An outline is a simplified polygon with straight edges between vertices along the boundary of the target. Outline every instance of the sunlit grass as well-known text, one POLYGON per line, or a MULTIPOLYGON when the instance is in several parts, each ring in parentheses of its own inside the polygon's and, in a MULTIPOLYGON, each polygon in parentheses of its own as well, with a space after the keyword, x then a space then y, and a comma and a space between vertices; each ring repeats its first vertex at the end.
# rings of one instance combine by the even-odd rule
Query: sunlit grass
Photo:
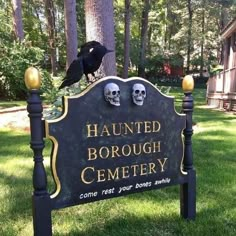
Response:
MULTIPOLYGON (((202 235, 227 236, 236 235, 236 206, 235 202, 236 190, 236 119, 235 115, 207 109, 202 106, 205 102, 205 90, 196 88, 194 92, 195 104, 195 110, 193 116, 194 122, 193 149, 194 163, 197 173, 197 217, 195 221, 189 222, 182 219, 179 214, 179 185, 159 190, 150 191, 131 195, 63 209, 52 212, 53 226, 53 234, 60 236, 68 235, 97 236, 152 236, 156 235, 165 236, 187 235, 196 236, 202 235)), ((31 206, 33 161, 32 152, 29 146, 29 135, 24 132, 5 129, 0 131, 0 235, 6 236, 21 235, 27 236, 33 234, 31 206)), ((49 164, 50 142, 46 142, 45 157, 45 165, 47 170, 50 190, 55 186, 50 176, 49 164)), ((183 94, 181 89, 170 88, 170 95, 176 96, 176 110, 181 111, 183 94)))
POLYGON ((26 106, 26 101, 17 101, 12 100, 8 101, 0 101, 0 109, 3 109, 13 107, 26 106))

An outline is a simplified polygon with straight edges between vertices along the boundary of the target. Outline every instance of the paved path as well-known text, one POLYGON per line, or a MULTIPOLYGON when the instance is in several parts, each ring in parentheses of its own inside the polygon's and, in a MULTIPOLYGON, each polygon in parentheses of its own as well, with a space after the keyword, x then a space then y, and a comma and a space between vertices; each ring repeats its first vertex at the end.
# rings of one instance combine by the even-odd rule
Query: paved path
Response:
MULTIPOLYGON (((19 106, 15 107, 8 108, 2 109, 0 109, 0 129, 2 128, 19 129, 27 131, 31 130, 30 129, 30 123, 27 110, 26 111, 26 106, 19 106)), ((45 104, 44 109, 47 109, 48 106, 47 107, 45 104)))
POLYGON ((29 121, 28 114, 26 108, 26 106, 21 106, 23 107, 15 107, 11 108, 3 109, 0 110, 0 129, 3 128, 19 129, 27 131, 29 131, 29 121))

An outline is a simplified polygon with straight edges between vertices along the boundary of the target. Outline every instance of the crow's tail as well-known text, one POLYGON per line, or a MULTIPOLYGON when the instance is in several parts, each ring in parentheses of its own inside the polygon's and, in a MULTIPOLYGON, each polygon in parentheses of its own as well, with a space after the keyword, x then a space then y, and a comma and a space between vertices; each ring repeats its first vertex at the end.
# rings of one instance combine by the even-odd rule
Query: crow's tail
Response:
POLYGON ((65 77, 62 82, 60 86, 59 85, 59 89, 61 89, 67 86, 69 86, 74 83, 68 79, 66 78, 68 77, 65 77))
POLYGON ((63 81, 61 85, 60 84, 59 89, 61 89, 67 86, 65 82, 67 81, 63 81))

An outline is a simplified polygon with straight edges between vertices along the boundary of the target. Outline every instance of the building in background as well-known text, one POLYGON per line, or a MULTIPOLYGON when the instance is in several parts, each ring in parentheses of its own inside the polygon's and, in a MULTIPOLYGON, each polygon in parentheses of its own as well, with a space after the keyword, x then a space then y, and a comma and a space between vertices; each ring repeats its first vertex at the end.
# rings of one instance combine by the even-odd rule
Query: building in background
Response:
POLYGON ((224 44, 224 51, 223 70, 210 77, 207 83, 207 101, 208 105, 211 105, 219 108, 223 108, 228 110, 232 110, 236 111, 236 17, 229 22, 223 30, 221 34, 222 39, 224 44))

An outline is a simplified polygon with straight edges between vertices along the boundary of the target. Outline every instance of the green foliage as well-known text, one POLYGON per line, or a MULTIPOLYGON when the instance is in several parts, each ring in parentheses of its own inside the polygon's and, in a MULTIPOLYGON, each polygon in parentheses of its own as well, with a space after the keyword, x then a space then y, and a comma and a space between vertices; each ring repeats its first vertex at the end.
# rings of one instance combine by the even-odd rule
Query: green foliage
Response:
POLYGON ((6 8, 3 4, 1 5, 0 6, 0 18, 1 22, 0 27, 0 33, 1 37, 0 38, 0 42, 4 42, 11 41, 11 30, 12 32, 11 20, 10 16, 7 13, 8 11, 7 6, 6 8))
POLYGON ((147 68, 146 66, 149 76, 154 76, 158 74, 162 74, 165 72, 163 71, 164 65, 165 60, 166 62, 166 57, 165 59, 164 55, 159 54, 159 55, 154 56, 150 58, 148 58, 147 63, 147 68))
POLYGON ((213 74, 213 75, 218 73, 219 72, 223 71, 224 67, 221 65, 212 65, 210 68, 210 73, 213 74))
POLYGON ((51 76, 49 72, 41 69, 40 72, 42 79, 42 83, 41 90, 43 94, 44 99, 47 100, 48 103, 53 103, 51 102, 55 101, 55 97, 57 96, 58 90, 55 86, 51 76))
MULTIPOLYGON (((45 19, 45 10, 44 1, 39 0, 29 1, 22 1, 22 12, 24 32, 26 36, 26 42, 21 45, 13 41, 12 7, 11 2, 5 0, 0 2, 0 18, 1 22, 0 27, 0 54, 1 58, 0 65, 0 95, 15 98, 21 98, 25 97, 26 92, 23 81, 23 76, 26 65, 36 65, 40 68, 44 68, 50 66, 50 62, 44 59, 49 58, 50 54, 47 32, 47 23, 45 19)), ((147 59, 146 63, 147 67, 147 73, 155 75, 161 71, 163 63, 166 54, 172 55, 169 59, 169 63, 173 65, 179 61, 173 55, 179 54, 186 59, 188 43, 187 40, 189 19, 186 0, 171 1, 167 0, 159 0, 157 1, 151 1, 151 8, 149 14, 149 23, 147 39, 147 59)), ((202 58, 204 62, 204 66, 208 67, 219 63, 216 58, 216 55, 220 55, 221 49, 221 44, 219 36, 221 30, 220 25, 222 18, 223 8, 228 20, 234 18, 236 11, 236 0, 203 0, 195 0, 191 1, 193 6, 192 40, 191 47, 191 65, 192 69, 199 68, 202 58), (201 25, 203 12, 205 12, 205 34, 202 36, 202 27, 201 25), (201 43, 204 38, 204 43, 203 58, 200 57, 201 43)), ((140 46, 140 36, 143 1, 131 1, 130 48, 130 61, 129 76, 136 75, 139 62, 140 46)), ((55 45, 58 53, 58 65, 59 70, 64 70, 66 58, 65 32, 64 25, 64 6, 63 1, 55 0, 54 6, 56 37, 55 45)), ((114 4, 115 29, 116 43, 116 55, 118 71, 119 76, 123 70, 124 48, 124 0, 113 0, 114 4)), ((84 0, 77 0, 76 2, 78 33, 78 45, 83 44, 86 40, 84 12, 84 0)), ((48 81, 42 82, 48 85, 43 85, 44 97, 50 101, 54 101, 58 93, 57 89, 55 89, 49 74, 43 77, 48 81)))
POLYGON ((183 58, 179 55, 157 54, 159 55, 153 56, 147 59, 147 64, 146 69, 147 67, 147 73, 148 77, 155 77, 160 76, 165 74, 164 70, 164 66, 167 62, 169 66, 183 66, 183 58))
MULTIPOLYGON (((4 92, 4 97, 9 97, 13 99, 20 99, 25 98, 27 91, 24 82, 24 74, 26 69, 30 66, 37 66, 43 59, 43 52, 40 48, 31 46, 30 42, 25 41, 21 43, 16 41, 12 43, 4 43, 0 42, 0 49, 1 47, 0 56, 1 60, 0 61, 0 79, 1 87, 4 92)), ((47 86, 50 80, 48 76, 46 76, 47 86)), ((49 89, 51 87, 46 87, 49 89)))
POLYGON ((86 78, 82 78, 79 82, 68 87, 58 90, 59 84, 61 84, 61 80, 56 79, 55 81, 54 79, 54 86, 50 89, 43 89, 44 93, 43 92, 43 96, 50 105, 48 109, 44 112, 44 116, 48 119, 54 119, 58 117, 62 114, 62 104, 63 102, 62 97, 65 96, 73 96, 77 95, 83 91, 88 85, 86 78))

